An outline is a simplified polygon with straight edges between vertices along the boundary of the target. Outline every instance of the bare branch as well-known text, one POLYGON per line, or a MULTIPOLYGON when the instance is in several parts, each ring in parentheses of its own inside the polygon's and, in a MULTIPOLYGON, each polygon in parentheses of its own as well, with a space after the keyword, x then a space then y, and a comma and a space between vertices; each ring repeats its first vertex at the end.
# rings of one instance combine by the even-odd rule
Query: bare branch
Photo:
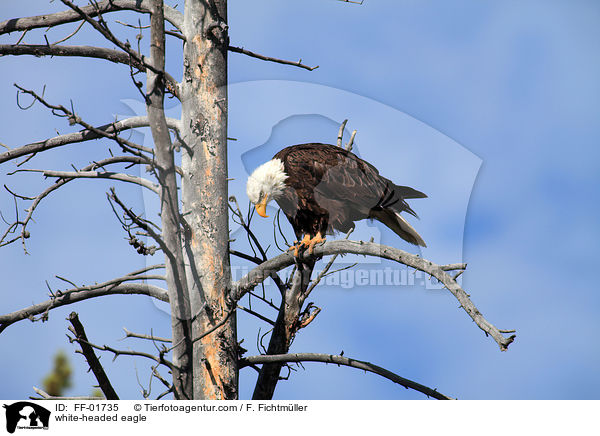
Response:
POLYGON ((436 391, 436 390, 402 377, 386 369, 368 362, 353 359, 337 355, 310 353, 295 353, 293 354, 267 355, 250 356, 240 359, 240 366, 243 367, 255 364, 294 362, 321 362, 347 366, 359 369, 377 374, 394 382, 403 386, 408 389, 412 389, 422 393, 430 397, 442 400, 450 400, 452 398, 436 391))
MULTIPOLYGON (((9 227, 2 238, 0 238, 0 245, 7 245, 9 242, 2 242, 11 229, 19 225, 22 227, 21 236, 16 240, 20 239, 24 240, 30 237, 29 232, 26 230, 27 226, 32 219, 34 212, 42 200, 54 191, 60 188, 73 179, 74 178, 62 178, 38 195, 28 209, 28 213, 25 219, 21 221, 17 218, 13 224, 9 227)), ((149 159, 144 156, 116 156, 95 162, 83 168, 81 171, 88 171, 108 165, 118 163, 152 163, 149 159)))
POLYGON ((230 254, 235 256, 252 262, 259 265, 264 261, 260 258, 246 253, 240 252, 236 250, 229 250, 230 254))
MULTIPOLYGON (((61 146, 105 137, 110 138, 118 132, 131 129, 145 127, 149 126, 148 116, 136 116, 90 129, 85 129, 77 132, 61 135, 42 141, 29 144, 16 148, 12 149, 0 154, 0 163, 30 154, 37 153, 61 146)), ((167 118, 167 122, 170 128, 180 130, 180 121, 172 118, 167 118)))
POLYGON ((466 268, 467 268, 467 264, 465 263, 458 263, 454 264, 449 264, 440 266, 440 268, 444 271, 463 270, 463 273, 466 268))
POLYGON ((130 331, 125 328, 123 328, 124 332, 125 332, 126 338, 133 338, 144 339, 153 341, 170 343, 171 339, 167 338, 157 337, 152 335, 148 335, 135 333, 130 331))
MULTIPOLYGON (((503 352, 513 342, 515 335, 506 337, 493 325, 487 321, 471 301, 468 295, 461 287, 444 269, 449 267, 453 268, 457 265, 446 266, 439 265, 422 258, 399 249, 370 242, 342 240, 325 242, 325 244, 316 246, 313 257, 317 258, 322 256, 336 254, 353 254, 373 256, 395 261, 424 272, 434 277, 442 283, 455 297, 459 301, 461 306, 478 326, 482 330, 496 341, 503 352)), ((244 278, 233 284, 232 289, 232 299, 237 302, 248 290, 252 289, 272 273, 294 264, 295 259, 291 253, 285 253, 264 262, 249 272, 244 278)))
POLYGON ((17 45, 21 43, 28 31, 28 29, 26 30, 24 30, 19 38, 16 43, 17 45))
POLYGON ((337 146, 341 148, 342 146, 343 136, 345 127, 348 121, 348 119, 345 119, 341 124, 338 132, 337 141, 337 146))
POLYGON ((60 117, 67 118, 70 124, 78 124, 85 128, 99 135, 113 140, 125 151, 137 156, 142 156, 142 152, 153 154, 153 149, 141 146, 130 141, 119 137, 116 133, 112 135, 96 128, 90 124, 84 121, 72 110, 67 109, 62 105, 54 105, 48 102, 41 96, 32 90, 25 89, 15 83, 14 86, 22 93, 30 95, 35 99, 32 104, 38 101, 51 110, 53 114, 60 117))
MULTIPOLYGON (((0 35, 16 31, 30 30, 37 28, 48 28, 81 20, 81 16, 75 11, 71 10, 56 13, 36 16, 10 19, 0 23, 0 35)), ((82 11, 91 17, 104 13, 123 10, 131 10, 144 13, 150 13, 150 0, 104 0, 81 8, 82 11)), ((183 20, 182 14, 174 8, 165 5, 165 19, 178 29, 180 30, 183 20)))
POLYGON ((352 151, 354 141, 357 131, 358 130, 353 130, 350 139, 345 148, 348 151, 352 151))
MULTIPOLYGON (((262 257, 262 262, 268 259, 266 251, 252 230, 249 223, 245 220, 236 197, 231 195, 229 198, 229 203, 234 203, 235 205, 235 209, 229 204, 229 208, 239 221, 248 236, 250 243, 255 245, 259 251, 262 257)), ((271 277, 282 295, 285 294, 286 286, 276 272, 272 272, 271 277)), ((231 253, 237 256, 256 263, 261 263, 260 258, 233 250, 231 253)))
POLYGON ((173 257, 169 247, 165 243, 159 234, 150 226, 148 221, 143 219, 126 206, 118 197, 115 192, 114 188, 110 188, 110 194, 107 193, 109 201, 113 201, 119 205, 119 206, 131 221, 136 225, 145 231, 148 235, 154 239, 163 251, 168 257, 173 257))
MULTIPOLYGON (((1 247, 12 244, 14 242, 18 241, 19 239, 23 239, 23 236, 21 235, 15 237, 6 241, 4 240, 6 236, 10 233, 14 226, 10 226, 5 233, 1 239, 0 237, 0 247, 1 247)), ((16 222, 15 225, 17 224, 16 222)))
POLYGON ((242 213, 238 202, 236 196, 229 196, 229 203, 234 203, 235 205, 235 210, 230 204, 229 208, 231 211, 239 221, 239 223, 243 228, 259 251, 264 261, 268 258, 265 250, 260 242, 250 227, 250 224, 246 222, 242 213))
MULTIPOLYGON (((133 57, 128 53, 122 51, 102 47, 90 46, 71 46, 49 45, 8 45, 0 44, 0 57, 4 55, 32 55, 37 57, 46 56, 77 57, 82 57, 102 59, 135 67, 141 71, 146 71, 147 66, 144 62, 144 58, 137 58, 133 57)), ((178 96, 177 90, 179 86, 178 82, 169 74, 165 72, 165 76, 168 83, 168 90, 175 90, 175 95, 178 96)))
POLYGON ((130 277, 126 276, 102 284, 71 289, 58 293, 47 301, 30 306, 5 315, 0 315, 0 333, 9 326, 16 322, 26 319, 33 321, 44 321, 48 319, 49 311, 56 308, 92 298, 108 295, 131 295, 135 294, 142 295, 147 295, 158 299, 162 301, 168 302, 169 300, 167 291, 157 286, 145 283, 123 283, 130 280, 141 280, 145 277, 141 276, 130 277), (36 315, 42 315, 37 318, 36 315))
MULTIPOLYGON (((37 57, 48 56, 75 57, 85 57, 103 59, 116 63, 120 63, 128 65, 133 61, 127 54, 121 51, 102 47, 88 46, 72 46, 50 45, 25 45, 27 44, 16 45, 0 44, 0 55, 12 55, 16 56, 25 55, 32 55, 37 57)), ((141 67, 141 64, 133 64, 137 67, 141 67)))
POLYGON ((106 171, 102 172, 94 171, 79 171, 73 172, 49 170, 24 169, 15 171, 17 172, 37 172, 42 173, 46 177, 56 177, 61 179, 92 178, 109 179, 122 181, 139 185, 159 194, 159 190, 157 185, 145 179, 127 174, 106 171))
MULTIPOLYGON (((66 41, 78 33, 81 29, 85 23, 84 21, 81 21, 74 31, 65 37, 51 44, 52 45, 56 45, 62 43, 66 41)), ((26 32, 25 30, 24 35, 26 32)))
POLYGON ((100 346, 85 340, 81 339, 73 338, 68 338, 71 342, 75 341, 81 344, 84 343, 88 344, 92 348, 102 351, 108 351, 114 354, 113 361, 121 355, 144 357, 152 360, 160 364, 167 366, 170 370, 174 370, 174 365, 169 361, 164 358, 164 353, 160 352, 158 357, 149 353, 131 350, 120 350, 106 345, 100 346))
POLYGON ((238 304, 237 308, 269 324, 274 327, 275 323, 275 322, 270 319, 251 309, 245 307, 238 304))
POLYGON ((124 26, 127 27, 133 28, 139 30, 145 29, 149 29, 150 27, 150 25, 143 26, 139 25, 133 25, 119 20, 115 20, 115 22, 124 26))
MULTIPOLYGON (((126 27, 133 28, 138 30, 141 32, 142 29, 148 29, 152 26, 149 25, 145 26, 137 25, 133 25, 119 20, 115 20, 115 22, 122 25, 126 27)), ((187 39, 179 32, 166 30, 163 32, 167 35, 173 36, 184 41, 187 39)))
POLYGON ((254 293, 255 292, 249 291, 248 294, 252 297, 256 298, 263 302, 272 308, 278 311, 279 309, 279 307, 274 304, 271 298, 269 300, 264 297, 254 293))
POLYGON ((164 379, 158 371, 156 366, 153 366, 152 369, 152 375, 160 381, 164 385, 168 388, 171 389, 173 388, 171 384, 165 379, 164 379))
POLYGON ((166 265, 162 264, 158 264, 154 265, 151 265, 132 272, 124 276, 125 277, 129 277, 138 276, 152 270, 159 269, 164 269, 166 265))
POLYGON ((72 312, 67 319, 72 325, 71 331, 75 335, 75 339, 80 345, 82 353, 86 359, 90 368, 94 374, 98 382, 99 386, 107 400, 119 400, 119 398, 93 349, 88 343, 87 335, 83 326, 78 317, 77 312, 72 312))
POLYGON ((236 307, 233 307, 233 308, 229 310, 221 320, 206 331, 194 338, 192 342, 194 343, 209 335, 217 330, 224 325, 235 311, 236 307))
POLYGON ((171 388, 162 393, 156 397, 156 400, 160 400, 161 399, 170 393, 174 392, 174 390, 175 389, 171 388))
POLYGON ((280 59, 263 55, 247 50, 243 48, 232 46, 228 46, 228 50, 237 53, 239 53, 262 60, 272 62, 299 67, 307 70, 312 71, 320 67, 318 66, 312 67, 302 64, 302 59, 296 62, 280 59))
POLYGON ((86 21, 109 41, 118 47, 130 56, 132 59, 141 64, 155 73, 160 74, 164 71, 162 69, 158 69, 153 65, 147 62, 144 56, 132 49, 129 43, 124 43, 117 38, 108 27, 107 23, 102 19, 102 14, 98 14, 98 21, 94 20, 90 15, 85 12, 78 6, 68 0, 59 0, 64 4, 78 13, 82 19, 86 21))
POLYGON ((39 398, 31 396, 28 398, 35 400, 74 400, 78 401, 97 400, 103 400, 107 399, 103 397, 89 396, 75 396, 67 397, 57 396, 53 396, 42 390, 34 386, 33 385, 33 390, 41 397, 39 398))

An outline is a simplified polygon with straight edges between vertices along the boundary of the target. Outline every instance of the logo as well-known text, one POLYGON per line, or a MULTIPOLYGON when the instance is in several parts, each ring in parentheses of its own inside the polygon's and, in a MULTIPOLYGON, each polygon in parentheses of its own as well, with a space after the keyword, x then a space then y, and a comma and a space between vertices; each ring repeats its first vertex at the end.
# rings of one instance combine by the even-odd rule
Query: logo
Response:
POLYGON ((43 407, 31 402, 22 401, 8 405, 4 405, 6 417, 6 428, 9 433, 14 433, 16 429, 48 429, 51 412, 43 407))

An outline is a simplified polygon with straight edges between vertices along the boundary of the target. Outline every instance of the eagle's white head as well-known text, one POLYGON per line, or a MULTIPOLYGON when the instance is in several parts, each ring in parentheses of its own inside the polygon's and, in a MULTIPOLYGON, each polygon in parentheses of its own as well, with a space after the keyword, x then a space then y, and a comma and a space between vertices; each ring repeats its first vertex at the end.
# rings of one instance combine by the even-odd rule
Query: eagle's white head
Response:
POLYGON ((273 159, 257 167, 248 179, 247 186, 247 194, 250 201, 254 204, 259 215, 266 217, 266 206, 269 201, 277 198, 282 194, 285 187, 285 181, 288 177, 285 172, 283 162, 279 159, 273 159))

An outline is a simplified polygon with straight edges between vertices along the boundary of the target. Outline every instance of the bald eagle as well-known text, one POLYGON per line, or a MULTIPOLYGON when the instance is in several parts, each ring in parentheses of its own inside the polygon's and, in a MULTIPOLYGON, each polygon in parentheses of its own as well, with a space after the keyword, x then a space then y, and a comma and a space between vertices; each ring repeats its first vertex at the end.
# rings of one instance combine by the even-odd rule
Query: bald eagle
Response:
POLYGON ((250 176, 247 183, 247 194, 260 216, 266 217, 266 207, 269 201, 275 200, 291 223, 298 240, 293 248, 297 257, 299 248, 308 247, 311 255, 316 244, 325 241, 324 236, 335 231, 347 232, 354 227, 354 222, 364 219, 377 219, 409 243, 425 247, 425 242, 415 230, 399 213, 404 212, 417 216, 405 200, 413 198, 426 198, 425 194, 410 187, 397 185, 379 174, 377 169, 351 152, 336 146, 318 143, 309 143, 290 146, 280 151, 269 161, 258 167, 250 176))

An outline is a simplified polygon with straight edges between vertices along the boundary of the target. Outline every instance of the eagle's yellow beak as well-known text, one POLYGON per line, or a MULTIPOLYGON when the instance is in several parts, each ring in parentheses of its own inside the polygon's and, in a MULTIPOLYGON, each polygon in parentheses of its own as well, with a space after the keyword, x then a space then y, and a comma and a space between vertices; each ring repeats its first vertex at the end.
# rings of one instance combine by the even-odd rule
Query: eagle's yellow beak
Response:
POLYGON ((261 202, 257 203, 255 206, 257 212, 260 216, 265 218, 269 216, 267 215, 266 214, 266 207, 268 199, 268 195, 265 195, 261 202))

